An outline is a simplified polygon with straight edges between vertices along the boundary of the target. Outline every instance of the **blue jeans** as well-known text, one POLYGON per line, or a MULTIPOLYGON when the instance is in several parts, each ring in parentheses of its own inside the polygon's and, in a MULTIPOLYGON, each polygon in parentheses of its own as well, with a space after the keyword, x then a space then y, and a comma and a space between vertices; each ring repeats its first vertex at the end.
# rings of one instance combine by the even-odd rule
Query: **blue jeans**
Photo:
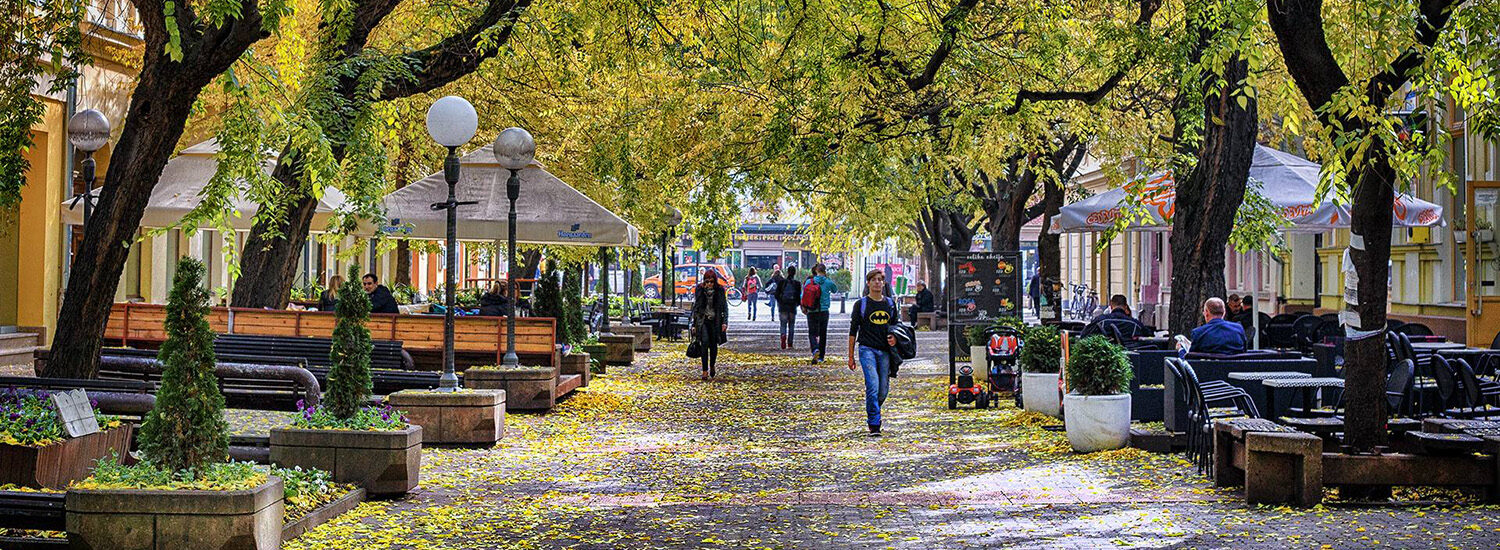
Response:
POLYGON ((751 292, 746 294, 745 298, 748 308, 747 320, 753 321, 757 318, 758 300, 759 297, 758 292, 751 292))
POLYGON ((774 295, 768 293, 767 307, 770 312, 770 317, 772 322, 776 322, 777 318, 777 310, 778 306, 775 300, 774 295))
POLYGON ((880 350, 859 344, 858 349, 858 359, 864 376, 865 386, 865 403, 868 425, 877 426, 881 424, 881 408, 889 392, 889 376, 890 358, 886 350, 880 350))

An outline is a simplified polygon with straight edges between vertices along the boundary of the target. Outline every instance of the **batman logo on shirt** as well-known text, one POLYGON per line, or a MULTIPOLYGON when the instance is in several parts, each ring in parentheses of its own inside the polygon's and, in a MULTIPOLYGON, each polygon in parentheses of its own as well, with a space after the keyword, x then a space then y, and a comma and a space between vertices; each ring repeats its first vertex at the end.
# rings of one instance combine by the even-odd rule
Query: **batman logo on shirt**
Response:
POLYGON ((882 310, 875 310, 869 316, 869 320, 872 324, 879 325, 884 325, 889 323, 889 312, 882 310))

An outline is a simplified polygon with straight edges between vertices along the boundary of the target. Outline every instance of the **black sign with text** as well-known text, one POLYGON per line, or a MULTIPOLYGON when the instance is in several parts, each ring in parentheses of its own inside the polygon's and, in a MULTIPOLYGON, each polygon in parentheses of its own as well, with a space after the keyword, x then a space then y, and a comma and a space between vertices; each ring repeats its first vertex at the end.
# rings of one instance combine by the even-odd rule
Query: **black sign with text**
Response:
POLYGON ((950 322, 956 324, 977 324, 988 323, 1000 317, 1020 317, 1022 313, 1021 255, 1019 251, 1007 252, 975 252, 950 254, 949 269, 950 322))

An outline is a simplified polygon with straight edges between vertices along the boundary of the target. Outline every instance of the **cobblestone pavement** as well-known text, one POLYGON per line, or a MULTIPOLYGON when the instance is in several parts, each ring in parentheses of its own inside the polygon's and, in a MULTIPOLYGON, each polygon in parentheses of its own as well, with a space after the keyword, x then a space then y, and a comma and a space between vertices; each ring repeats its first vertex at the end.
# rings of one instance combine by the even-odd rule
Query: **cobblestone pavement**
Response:
MULTIPOLYGON (((507 437, 492 449, 430 449, 424 452, 421 488, 401 499, 371 503, 286 545, 294 549, 329 548, 852 548, 1495 548, 1500 538, 1498 508, 1452 501, 1465 495, 1434 491, 1405 494, 1438 503, 1400 506, 1330 505, 1309 510, 1246 506, 1232 493, 1217 491, 1181 459, 1128 450, 1080 456, 1069 453, 1064 435, 1046 429, 1056 422, 1013 409, 948 411, 943 397, 946 380, 941 334, 922 333, 923 350, 934 355, 907 365, 893 386, 884 438, 865 437, 860 378, 841 364, 808 365, 806 347, 790 352, 777 351, 775 327, 764 316, 759 324, 732 323, 732 338, 717 381, 699 382, 696 365, 682 356, 680 344, 662 344, 631 368, 614 369, 546 415, 510 415, 507 437)), ((829 357, 842 357, 847 335, 847 318, 835 315, 829 357)), ((248 421, 257 430, 277 418, 248 421)))

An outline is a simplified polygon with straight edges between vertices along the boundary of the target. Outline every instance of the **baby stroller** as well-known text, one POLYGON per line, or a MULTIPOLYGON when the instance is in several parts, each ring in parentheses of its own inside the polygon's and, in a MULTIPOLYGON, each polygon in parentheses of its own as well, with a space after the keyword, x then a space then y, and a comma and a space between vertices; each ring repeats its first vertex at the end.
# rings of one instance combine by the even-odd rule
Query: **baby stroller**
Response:
POLYGON ((1020 330, 1007 326, 1000 326, 990 329, 990 336, 987 346, 988 382, 989 386, 988 397, 993 401, 993 405, 998 406, 998 394, 1003 391, 1018 393, 1019 375, 1016 368, 1019 351, 1022 343, 1020 330))

